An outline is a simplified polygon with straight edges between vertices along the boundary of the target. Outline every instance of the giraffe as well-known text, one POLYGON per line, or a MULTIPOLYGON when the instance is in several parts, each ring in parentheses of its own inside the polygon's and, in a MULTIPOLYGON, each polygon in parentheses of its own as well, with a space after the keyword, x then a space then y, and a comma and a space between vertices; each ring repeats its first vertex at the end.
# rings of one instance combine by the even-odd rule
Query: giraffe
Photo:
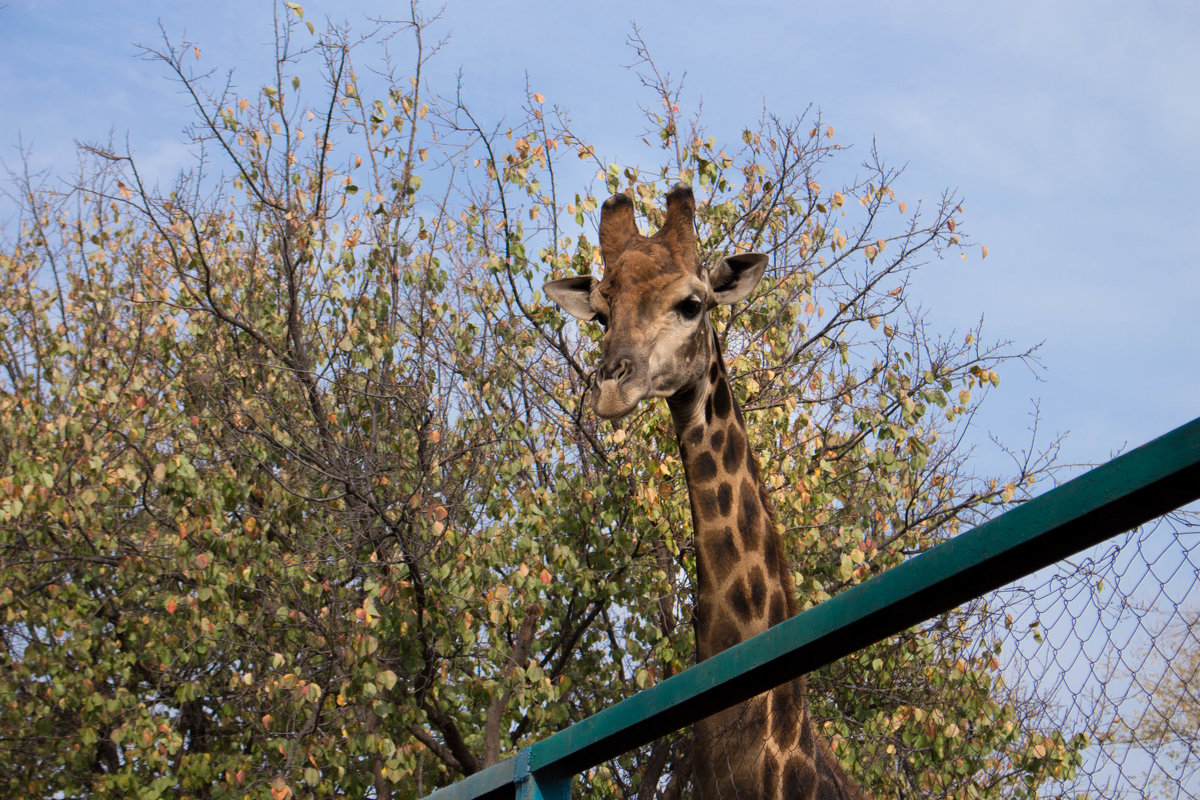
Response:
MULTIPOLYGON (((558 279, 545 284, 545 295, 579 320, 597 320, 603 325, 602 354, 590 392, 593 407, 600 418, 620 419, 645 398, 664 397, 670 410, 685 471, 694 529, 697 575, 693 622, 699 660, 704 660, 792 616, 797 611, 793 581, 769 497, 760 479, 756 456, 750 446, 743 415, 733 395, 719 345, 707 311, 748 297, 764 274, 768 257, 756 252, 728 256, 709 270, 700 264, 695 231, 695 202, 690 187, 678 183, 667 195, 664 225, 649 238, 637 233, 632 200, 626 194, 615 194, 602 205, 599 239, 605 270, 602 280, 587 276, 558 279)), ((814 730, 808 710, 803 676, 696 724, 693 761, 695 793, 704 800, 865 798, 861 788, 841 770, 828 745, 814 730)))

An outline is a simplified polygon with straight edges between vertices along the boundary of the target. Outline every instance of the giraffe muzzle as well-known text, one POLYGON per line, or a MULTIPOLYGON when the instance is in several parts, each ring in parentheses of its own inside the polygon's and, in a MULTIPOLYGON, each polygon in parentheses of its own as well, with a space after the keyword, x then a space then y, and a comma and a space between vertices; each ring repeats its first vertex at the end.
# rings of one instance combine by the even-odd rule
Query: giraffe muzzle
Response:
POLYGON ((607 419, 616 419, 629 413, 648 394, 649 385, 644 368, 640 369, 638 364, 631 358, 605 358, 597 369, 596 380, 592 390, 592 401, 594 409, 598 416, 607 419))

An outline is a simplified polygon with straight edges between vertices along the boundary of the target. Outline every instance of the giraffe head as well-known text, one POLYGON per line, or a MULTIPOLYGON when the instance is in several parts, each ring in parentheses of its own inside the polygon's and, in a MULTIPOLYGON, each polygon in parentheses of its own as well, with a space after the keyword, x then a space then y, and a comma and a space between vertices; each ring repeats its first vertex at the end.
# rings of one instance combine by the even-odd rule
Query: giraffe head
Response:
POLYGON ((715 351, 708 311, 716 305, 732 303, 749 296, 764 273, 768 257, 754 252, 726 257, 710 269, 700 264, 695 231, 695 204, 691 188, 679 183, 668 193, 665 219, 661 228, 651 237, 640 236, 635 225, 633 202, 626 194, 615 194, 602 205, 599 240, 606 273, 600 281, 589 275, 552 281, 544 286, 545 295, 580 320, 598 320, 605 328, 601 357, 592 391, 592 401, 598 416, 611 419, 628 414, 644 397, 671 397, 692 388, 705 379, 715 351))

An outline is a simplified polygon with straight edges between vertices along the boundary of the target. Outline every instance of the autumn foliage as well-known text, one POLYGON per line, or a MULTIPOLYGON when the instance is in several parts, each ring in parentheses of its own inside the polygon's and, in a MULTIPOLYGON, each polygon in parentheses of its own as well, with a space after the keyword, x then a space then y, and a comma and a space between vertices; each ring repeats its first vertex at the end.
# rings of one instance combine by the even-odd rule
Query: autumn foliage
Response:
MULTIPOLYGON (((944 254, 983 257, 965 241, 957 198, 903 199, 899 171, 847 149, 815 114, 758 120, 733 144, 719 142, 678 110, 683 99, 643 61, 650 87, 646 166, 607 163, 545 98, 531 92, 498 129, 424 83, 426 23, 413 17, 409 70, 382 73, 374 45, 308 29, 297 6, 279 30, 279 70, 259 93, 233 97, 192 74, 199 52, 178 42, 151 54, 195 99, 197 160, 166 192, 147 184, 133 155, 93 146, 85 175, 72 185, 13 179, 8 190, 20 205, 0 248, 0 793, 12 797, 420 797, 690 665, 693 558, 683 474, 665 410, 652 406, 614 427, 599 423, 581 403, 595 349, 538 294, 544 279, 601 269, 593 238, 598 200, 626 190, 653 226, 666 188, 681 179, 696 188, 702 256, 754 249, 772 257, 760 294, 717 321, 807 607, 900 562, 1021 495, 1047 463, 1032 453, 1006 479, 975 479, 965 468, 960 435, 1005 363, 1028 354, 969 335, 931 333, 907 293, 907 275, 944 254)), ((1028 727, 1019 689, 1003 683, 986 614, 970 606, 813 675, 813 704, 840 756, 877 797, 1020 797, 1077 768, 1080 739, 1028 727)), ((580 777, 595 798, 687 795, 686 731, 580 777)))

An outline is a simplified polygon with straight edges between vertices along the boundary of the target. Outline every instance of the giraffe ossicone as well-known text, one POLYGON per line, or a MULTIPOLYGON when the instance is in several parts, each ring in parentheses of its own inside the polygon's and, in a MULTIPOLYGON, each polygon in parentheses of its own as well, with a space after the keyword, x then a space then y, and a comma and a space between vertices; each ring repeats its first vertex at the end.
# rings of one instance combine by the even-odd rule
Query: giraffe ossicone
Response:
MULTIPOLYGON (((600 359, 590 394, 595 413, 609 420, 622 417, 647 398, 664 397, 671 413, 685 471, 695 532, 697 574, 693 621, 700 661, 779 623, 797 611, 793 582, 778 528, 708 313, 715 306, 749 298, 765 273, 768 258, 759 252, 726 256, 710 268, 700 263, 695 230, 695 202, 690 187, 678 183, 667 195, 664 222, 655 234, 643 237, 636 228, 633 203, 627 195, 615 194, 602 205, 599 238, 605 269, 602 279, 586 276, 557 279, 544 286, 546 296, 580 320, 597 320, 605 326, 600 359)), ((695 726, 694 779, 697 795, 704 800, 760 798, 779 800, 865 797, 857 784, 843 773, 825 740, 814 731, 807 707, 804 678, 796 679, 700 722, 695 726)))

